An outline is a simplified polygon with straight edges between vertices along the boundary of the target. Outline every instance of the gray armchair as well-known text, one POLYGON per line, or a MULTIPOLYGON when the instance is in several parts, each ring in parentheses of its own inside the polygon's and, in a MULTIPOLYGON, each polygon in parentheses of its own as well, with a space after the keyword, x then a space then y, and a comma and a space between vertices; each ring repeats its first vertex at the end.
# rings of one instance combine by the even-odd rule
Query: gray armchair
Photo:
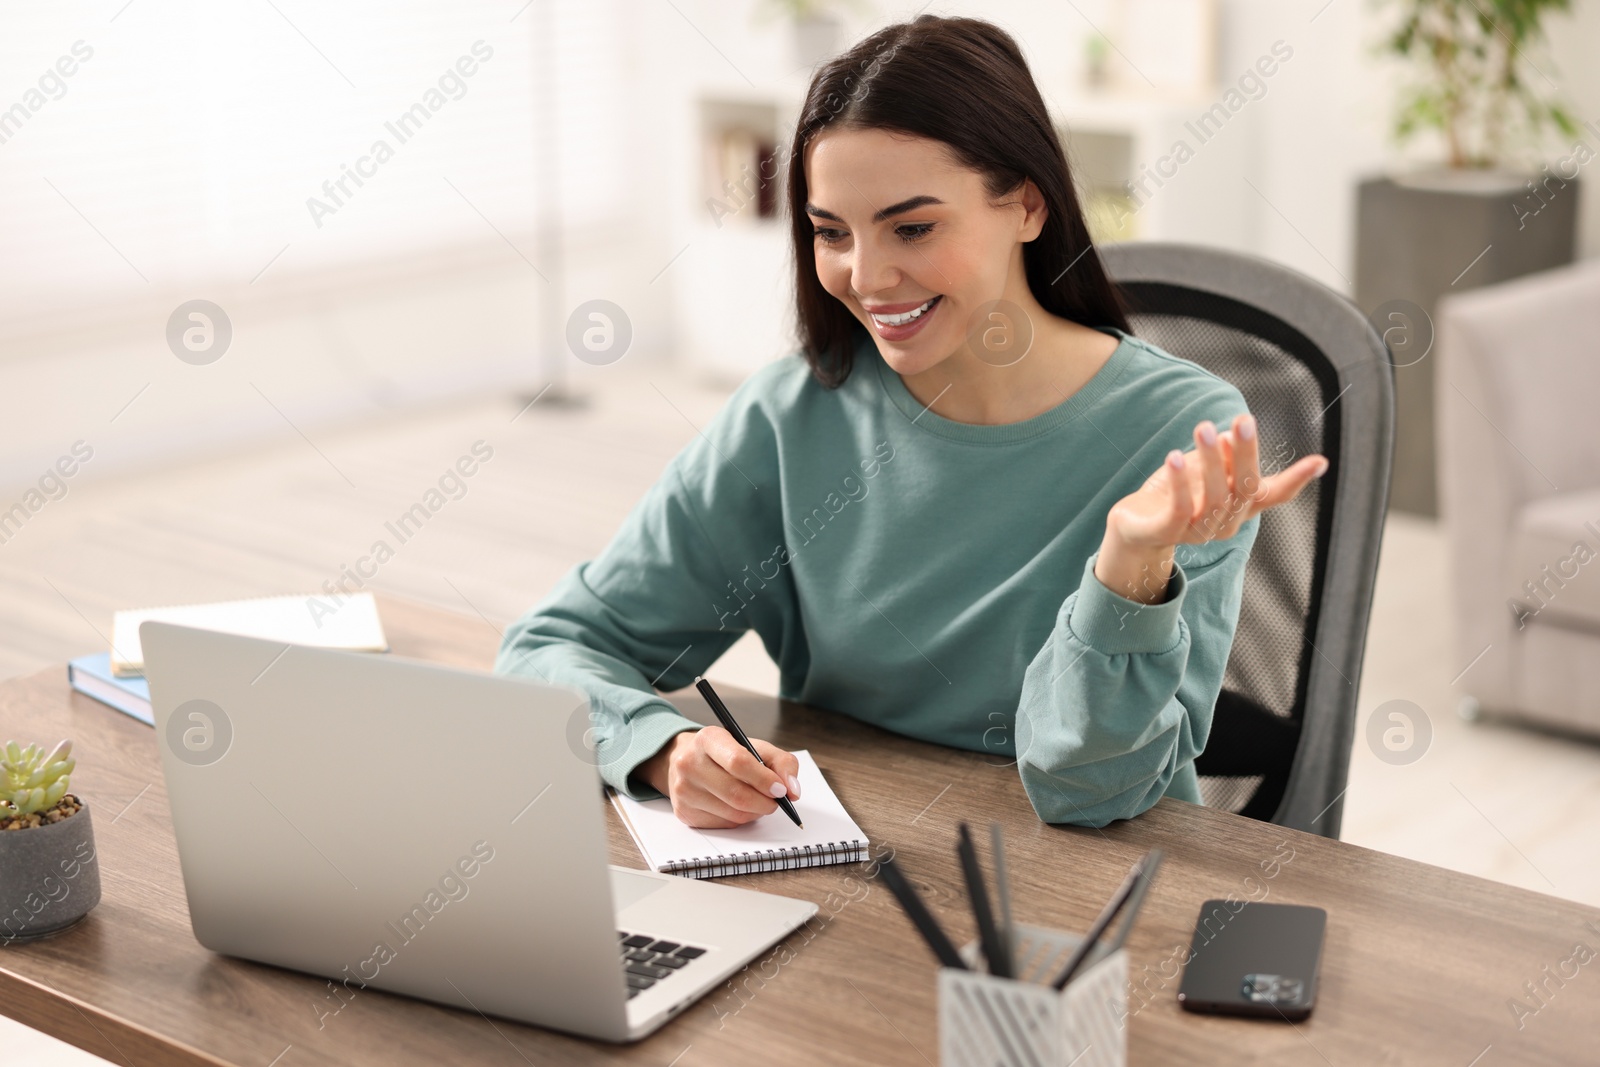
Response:
POLYGON ((1600 735, 1600 391, 1600 261, 1590 261, 1447 297, 1438 304, 1436 389, 1440 500, 1455 607, 1453 645, 1466 717, 1486 712, 1523 717, 1556 727, 1600 735))

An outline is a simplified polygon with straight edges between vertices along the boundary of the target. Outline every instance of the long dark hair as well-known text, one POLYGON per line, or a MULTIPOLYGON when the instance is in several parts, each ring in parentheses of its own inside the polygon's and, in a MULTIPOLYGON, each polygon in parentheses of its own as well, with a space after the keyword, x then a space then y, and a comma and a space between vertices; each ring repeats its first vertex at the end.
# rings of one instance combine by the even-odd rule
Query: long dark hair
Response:
POLYGON ((1130 333, 1121 293, 1107 276, 1090 239, 1058 136, 1022 53, 1010 34, 985 20, 927 15, 879 30, 820 68, 812 79, 798 122, 788 162, 787 186, 793 241, 798 325, 802 350, 816 378, 830 389, 843 383, 851 371, 854 350, 867 331, 845 306, 825 290, 817 277, 804 162, 806 144, 826 128, 880 128, 922 136, 948 144, 962 164, 984 175, 988 195, 996 198, 1016 189, 1026 177, 1038 186, 1048 210, 1042 233, 1023 247, 1026 276, 1032 295, 1050 313, 1088 326, 1114 326, 1130 333))

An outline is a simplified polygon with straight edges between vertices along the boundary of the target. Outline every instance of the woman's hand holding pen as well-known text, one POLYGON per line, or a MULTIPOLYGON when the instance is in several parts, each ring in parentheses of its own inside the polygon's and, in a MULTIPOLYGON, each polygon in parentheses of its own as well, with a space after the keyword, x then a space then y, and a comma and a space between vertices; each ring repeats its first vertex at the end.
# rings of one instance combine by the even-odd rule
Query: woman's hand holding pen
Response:
POLYGON ((702 828, 727 828, 745 824, 777 810, 777 797, 800 800, 797 757, 760 739, 751 739, 766 765, 759 762, 721 726, 708 726, 675 735, 658 753, 637 767, 634 775, 671 799, 675 815, 687 825, 702 828))
POLYGON ((1171 450, 1161 468, 1135 492, 1119 500, 1108 513, 1106 528, 1094 574, 1110 590, 1140 603, 1155 604, 1165 599, 1176 544, 1209 542, 1233 537, 1250 518, 1294 499, 1310 481, 1326 472, 1327 459, 1315 454, 1302 457, 1283 470, 1263 478, 1259 466, 1259 444, 1254 416, 1238 415, 1228 431, 1221 432, 1207 419, 1194 428, 1195 449, 1188 452, 1171 450))

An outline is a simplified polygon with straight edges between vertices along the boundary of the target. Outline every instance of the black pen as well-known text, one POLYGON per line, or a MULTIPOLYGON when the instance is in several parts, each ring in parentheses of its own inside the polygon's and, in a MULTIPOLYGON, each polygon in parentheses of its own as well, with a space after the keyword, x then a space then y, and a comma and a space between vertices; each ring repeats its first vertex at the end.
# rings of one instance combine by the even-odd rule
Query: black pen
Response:
POLYGON ((991 825, 991 849, 995 875, 997 900, 999 911, 998 918, 1003 946, 1012 976, 1015 978, 1017 945, 1016 930, 1012 912, 1008 870, 1003 840, 1002 824, 995 820, 991 825))
POLYGON ((1107 944, 1107 955, 1113 953, 1123 946, 1143 904, 1145 895, 1158 870, 1164 856, 1161 849, 1153 847, 1143 860, 1143 868, 1140 880, 1126 906, 1121 924, 1117 932, 1107 944))
POLYGON ((1124 881, 1102 911, 1064 967, 1051 984, 1053 989, 1061 991, 1076 973, 1141 881, 1147 870, 1153 874, 1154 867, 1160 862, 1161 854, 1159 850, 1152 850, 1131 868, 1124 881))
POLYGON ((957 828, 959 836, 957 850, 985 957, 991 974, 1003 978, 1012 978, 1010 954, 1006 949, 1001 935, 996 925, 968 824, 962 821, 957 828))
POLYGON ((964 970, 969 969, 957 950, 897 866, 893 857, 889 856, 882 860, 879 867, 881 877, 897 899, 910 920, 943 966, 964 970))
MULTIPOLYGON (((760 755, 711 685, 704 677, 695 677, 694 685, 709 705, 721 724, 761 765, 766 766, 760 755)), ((776 798, 777 804, 797 826, 803 828, 803 823, 793 804, 785 796, 776 798)))

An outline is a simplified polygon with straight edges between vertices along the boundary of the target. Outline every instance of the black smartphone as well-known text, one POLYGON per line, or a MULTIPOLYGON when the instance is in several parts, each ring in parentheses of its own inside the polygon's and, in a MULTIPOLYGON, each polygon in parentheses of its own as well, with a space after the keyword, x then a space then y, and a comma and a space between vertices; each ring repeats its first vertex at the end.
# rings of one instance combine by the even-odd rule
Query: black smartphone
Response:
POLYGON ((1309 906, 1232 901, 1213 899, 1202 904, 1178 995, 1180 1006, 1189 1011, 1301 1020, 1309 1016, 1314 1005, 1326 920, 1326 910, 1309 906))

